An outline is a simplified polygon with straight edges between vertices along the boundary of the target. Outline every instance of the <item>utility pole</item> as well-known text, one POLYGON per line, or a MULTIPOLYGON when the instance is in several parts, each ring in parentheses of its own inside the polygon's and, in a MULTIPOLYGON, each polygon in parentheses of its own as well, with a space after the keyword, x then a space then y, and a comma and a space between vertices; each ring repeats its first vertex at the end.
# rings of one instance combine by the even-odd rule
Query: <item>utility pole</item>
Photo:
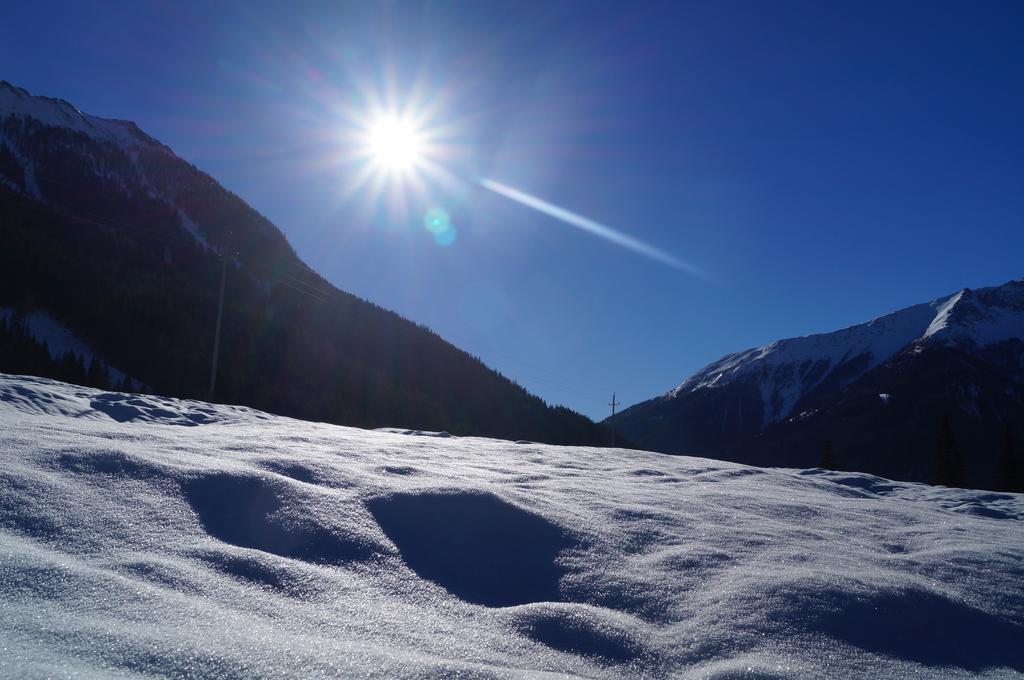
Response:
POLYGON ((616 395, 614 391, 612 400, 609 405, 612 408, 611 417, 609 420, 609 427, 611 431, 611 445, 614 449, 615 444, 615 440, 614 419, 616 411, 616 407, 621 403, 616 401, 616 395))
POLYGON ((222 320, 227 267, 228 243, 225 247, 221 254, 222 264, 222 272, 220 285, 218 309, 215 330, 212 361, 208 395, 208 401, 212 402, 215 390, 222 320))

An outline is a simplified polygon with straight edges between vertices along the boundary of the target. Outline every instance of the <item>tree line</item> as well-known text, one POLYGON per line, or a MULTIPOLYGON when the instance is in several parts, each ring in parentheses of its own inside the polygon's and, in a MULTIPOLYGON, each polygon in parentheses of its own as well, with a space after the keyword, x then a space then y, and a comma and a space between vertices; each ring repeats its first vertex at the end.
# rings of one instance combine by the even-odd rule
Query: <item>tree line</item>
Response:
MULTIPOLYGON (((934 451, 933 472, 930 479, 930 484, 959 488, 968 486, 963 454, 951 420, 947 414, 940 418, 934 451)), ((1004 422, 1000 439, 994 490, 1003 492, 1024 493, 1024 451, 1017 445, 1013 430, 1009 422, 1004 422)), ((837 462, 831 439, 826 439, 822 447, 819 467, 830 470, 841 469, 837 462)))
POLYGON ((0 319, 0 373, 32 375, 51 378, 65 382, 106 390, 129 392, 135 389, 129 377, 123 374, 119 381, 113 380, 109 365, 92 355, 86 363, 84 356, 70 350, 54 355, 45 340, 41 341, 31 335, 22 316, 16 314, 10 319, 0 319))

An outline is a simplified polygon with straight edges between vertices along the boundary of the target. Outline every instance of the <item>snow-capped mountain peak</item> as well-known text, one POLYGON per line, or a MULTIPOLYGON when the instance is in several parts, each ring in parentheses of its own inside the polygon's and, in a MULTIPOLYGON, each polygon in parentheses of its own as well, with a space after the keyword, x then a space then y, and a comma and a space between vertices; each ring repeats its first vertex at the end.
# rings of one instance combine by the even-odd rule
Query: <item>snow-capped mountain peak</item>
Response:
POLYGON ((720 388, 743 378, 757 382, 764 407, 764 422, 773 422, 787 418, 802 396, 827 380, 852 381, 911 345, 922 347, 934 344, 967 344, 981 348, 1010 338, 1024 338, 1024 280, 1015 280, 1001 286, 974 290, 966 289, 928 303, 918 304, 855 326, 833 332, 780 340, 764 346, 728 355, 698 371, 663 397, 669 400, 685 393, 720 388))
POLYGON ((181 228, 203 248, 209 247, 206 220, 181 198, 181 185, 209 186, 213 179, 197 176, 197 171, 181 159, 168 147, 142 131, 134 122, 89 115, 64 99, 32 95, 27 90, 0 80, 0 189, 8 189, 48 203, 63 202, 63 208, 96 216, 96 206, 87 201, 74 203, 83 196, 122 197, 163 204, 150 206, 150 212, 172 211, 178 214, 181 228), (72 183, 62 170, 73 165, 80 169, 72 183))
POLYGON ((145 133, 133 122, 129 121, 103 118, 86 114, 70 103, 62 99, 33 95, 24 89, 4 81, 0 81, 0 120, 9 116, 17 116, 34 119, 47 126, 65 128, 86 134, 98 140, 116 144, 123 147, 141 145, 163 147, 160 143, 145 133))
POLYGON ((1001 286, 975 290, 965 289, 947 299, 936 311, 936 315, 922 337, 922 341, 945 343, 966 343, 982 347, 1016 337, 1024 337, 1024 280, 1015 280, 1001 286))

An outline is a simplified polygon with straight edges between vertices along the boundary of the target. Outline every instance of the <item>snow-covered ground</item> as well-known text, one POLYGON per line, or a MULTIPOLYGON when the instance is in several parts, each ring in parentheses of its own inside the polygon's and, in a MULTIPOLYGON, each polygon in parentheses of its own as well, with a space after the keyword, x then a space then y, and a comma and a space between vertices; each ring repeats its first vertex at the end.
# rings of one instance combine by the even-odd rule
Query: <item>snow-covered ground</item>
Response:
POLYGON ((899 483, 861 474, 752 468, 718 461, 628 451, 372 431, 295 421, 242 408, 91 390, 40 379, 0 375, 0 677, 157 675, 248 676, 500 677, 558 675, 597 677, 1002 677, 1024 672, 1024 497, 899 483))

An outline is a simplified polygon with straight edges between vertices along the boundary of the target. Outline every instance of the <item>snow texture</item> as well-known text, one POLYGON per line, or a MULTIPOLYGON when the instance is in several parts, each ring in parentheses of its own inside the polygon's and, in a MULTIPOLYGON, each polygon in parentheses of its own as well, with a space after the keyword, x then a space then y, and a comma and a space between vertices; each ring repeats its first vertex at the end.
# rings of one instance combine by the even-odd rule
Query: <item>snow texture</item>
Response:
POLYGON ((685 677, 734 678, 907 677, 1011 677, 1024 670, 1024 496, 895 482, 865 474, 756 468, 716 461, 613 449, 561 447, 473 438, 418 436, 297 421, 245 408, 90 390, 43 379, 0 376, 0 676, 325 677, 685 677))
POLYGON ((789 417, 800 398, 841 369, 846 382, 851 381, 911 346, 919 350, 932 344, 964 344, 976 347, 983 347, 1012 338, 1024 338, 1024 279, 996 287, 962 291, 928 303, 916 305, 843 330, 776 341, 769 345, 728 355, 703 368, 665 395, 668 400, 685 393, 722 387, 739 380, 753 380, 758 386, 764 408, 764 423, 775 422, 789 417))

